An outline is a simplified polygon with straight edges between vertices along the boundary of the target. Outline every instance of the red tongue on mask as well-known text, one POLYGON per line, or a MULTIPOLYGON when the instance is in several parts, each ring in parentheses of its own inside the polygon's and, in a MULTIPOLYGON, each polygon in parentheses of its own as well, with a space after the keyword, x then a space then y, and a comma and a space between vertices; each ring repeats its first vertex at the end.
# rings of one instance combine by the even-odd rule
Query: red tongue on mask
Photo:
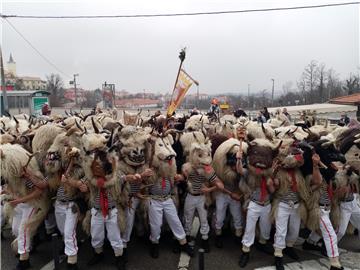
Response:
POLYGON ((205 164, 204 169, 206 173, 210 173, 212 171, 212 167, 210 165, 206 165, 205 164))
POLYGON ((172 162, 172 158, 168 160, 168 163, 171 167, 173 160, 172 162))
POLYGON ((303 158, 301 154, 297 154, 296 156, 295 154, 295 160, 298 161, 302 161, 303 158))

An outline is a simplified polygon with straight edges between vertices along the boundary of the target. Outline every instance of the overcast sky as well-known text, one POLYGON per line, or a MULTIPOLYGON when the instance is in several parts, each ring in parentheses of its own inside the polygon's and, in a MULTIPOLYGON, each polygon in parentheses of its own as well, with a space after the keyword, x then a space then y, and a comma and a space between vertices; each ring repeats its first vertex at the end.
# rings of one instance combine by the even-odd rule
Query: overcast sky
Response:
MULTIPOLYGON (((246 93, 248 84, 253 92, 271 88, 271 78, 275 78, 275 88, 278 93, 282 91, 282 85, 288 81, 294 81, 294 88, 305 66, 313 59, 325 63, 328 68, 333 67, 343 79, 352 72, 359 72, 359 5, 344 6, 313 9, 203 16, 152 18, 103 19, 91 20, 57 20, 9 19, 20 32, 40 51, 66 74, 80 73, 78 80, 81 86, 87 89, 99 88, 103 82, 115 83, 117 90, 125 89, 131 92, 148 91, 165 93, 172 90, 179 62, 178 53, 182 47, 187 46, 187 55, 184 65, 186 71, 200 82, 200 92, 213 93, 231 92, 246 93)), ((99 15, 196 12, 228 10, 251 9, 346 2, 342 0, 297 0, 237 1, 219 0, 213 1, 171 0, 92 1, 88 0, 80 1, 15 1, 1 0, 1 12, 5 14, 30 15, 99 15)), ((11 52, 17 64, 18 75, 38 76, 45 78, 46 74, 58 72, 41 58, 7 23, 1 20, 3 53, 6 62, 11 52)), ((70 78, 61 74, 67 85, 70 78)), ((195 92, 196 88, 192 87, 191 92, 195 92)))

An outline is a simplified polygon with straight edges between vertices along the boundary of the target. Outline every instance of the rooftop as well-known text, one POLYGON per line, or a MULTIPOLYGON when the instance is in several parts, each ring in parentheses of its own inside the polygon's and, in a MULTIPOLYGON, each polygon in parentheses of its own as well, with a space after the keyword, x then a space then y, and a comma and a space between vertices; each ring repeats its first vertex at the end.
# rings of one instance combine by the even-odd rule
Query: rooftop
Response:
POLYGON ((345 96, 343 96, 331 99, 329 102, 332 103, 336 104, 351 105, 360 105, 360 93, 356 93, 351 95, 345 96))

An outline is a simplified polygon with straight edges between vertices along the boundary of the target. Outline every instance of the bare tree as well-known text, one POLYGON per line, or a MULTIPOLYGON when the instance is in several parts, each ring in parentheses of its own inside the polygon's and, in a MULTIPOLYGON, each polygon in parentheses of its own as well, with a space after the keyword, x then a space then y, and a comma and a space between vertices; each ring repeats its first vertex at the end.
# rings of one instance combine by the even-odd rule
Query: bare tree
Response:
POLYGON ((322 63, 317 67, 317 71, 316 74, 318 77, 319 84, 318 87, 318 95, 315 95, 318 97, 316 101, 324 102, 326 100, 325 93, 325 86, 327 78, 326 73, 327 73, 325 69, 326 68, 324 63, 322 63))
POLYGON ((304 84, 303 86, 304 90, 308 92, 309 94, 309 102, 314 102, 315 93, 314 92, 315 89, 318 84, 318 77, 319 79, 318 72, 318 65, 317 61, 313 60, 305 67, 305 70, 303 71, 301 80, 304 84))
POLYGON ((46 76, 47 80, 47 88, 50 93, 51 93, 50 98, 50 102, 52 106, 57 106, 61 105, 60 99, 61 100, 63 96, 63 81, 59 74, 50 73, 52 74, 46 76))
POLYGON ((282 87, 284 95, 285 94, 286 94, 292 91, 293 83, 292 81, 288 81, 284 83, 282 87))

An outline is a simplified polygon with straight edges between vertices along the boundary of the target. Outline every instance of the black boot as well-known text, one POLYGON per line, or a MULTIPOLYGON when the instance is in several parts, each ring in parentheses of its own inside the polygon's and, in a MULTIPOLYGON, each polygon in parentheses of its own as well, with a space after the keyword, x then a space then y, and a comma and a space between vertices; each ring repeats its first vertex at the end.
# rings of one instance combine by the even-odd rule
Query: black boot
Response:
POLYGON ((67 268, 65 269, 70 270, 78 270, 78 268, 77 263, 73 264, 67 263, 67 268))
POLYGON ((321 247, 315 244, 312 244, 305 240, 303 244, 302 245, 302 249, 305 250, 309 250, 320 251, 321 249, 321 247))
POLYGON ((218 248, 223 248, 223 242, 222 235, 216 235, 215 240, 215 246, 218 248))
POLYGON ((116 259, 116 266, 118 270, 124 270, 126 269, 124 257, 122 256, 117 256, 116 259))
POLYGON ((263 244, 257 241, 256 241, 254 245, 256 249, 269 255, 273 255, 274 253, 274 251, 273 246, 268 243, 263 244))
POLYGON ((343 267, 339 268, 334 266, 332 266, 331 265, 330 270, 344 270, 344 268, 343 267))
POLYGON ((188 243, 181 245, 180 246, 181 251, 186 253, 191 257, 195 256, 194 255, 194 250, 190 247, 188 243))
POLYGON ((90 266, 94 265, 98 263, 103 260, 104 257, 104 253, 103 252, 99 253, 94 252, 94 253, 93 257, 89 260, 91 261, 88 261, 87 265, 90 266))
POLYGON ((293 247, 286 247, 283 251, 284 254, 288 256, 294 260, 298 261, 299 260, 299 256, 298 255, 293 247))
POLYGON ((157 243, 151 243, 150 253, 151 257, 155 259, 159 257, 159 244, 157 243))
POLYGON ((275 256, 275 266, 276 270, 283 270, 285 269, 283 263, 283 258, 281 257, 275 256))
POLYGON ((181 250, 180 249, 179 241, 176 239, 174 239, 173 242, 173 247, 172 249, 173 253, 180 253, 181 250))
POLYGON ((201 248, 205 250, 204 251, 205 253, 209 253, 210 252, 209 241, 208 239, 204 240, 206 239, 202 239, 201 242, 201 248))
POLYGON ((30 264, 29 259, 25 260, 19 260, 17 264, 15 269, 18 270, 23 270, 27 269, 31 267, 30 264))
POLYGON ((127 248, 123 248, 123 253, 122 257, 123 257, 125 263, 129 262, 128 261, 128 255, 127 248))
POLYGON ((247 263, 248 263, 249 259, 250 252, 242 252, 240 257, 239 264, 240 268, 242 268, 246 267, 247 263))

